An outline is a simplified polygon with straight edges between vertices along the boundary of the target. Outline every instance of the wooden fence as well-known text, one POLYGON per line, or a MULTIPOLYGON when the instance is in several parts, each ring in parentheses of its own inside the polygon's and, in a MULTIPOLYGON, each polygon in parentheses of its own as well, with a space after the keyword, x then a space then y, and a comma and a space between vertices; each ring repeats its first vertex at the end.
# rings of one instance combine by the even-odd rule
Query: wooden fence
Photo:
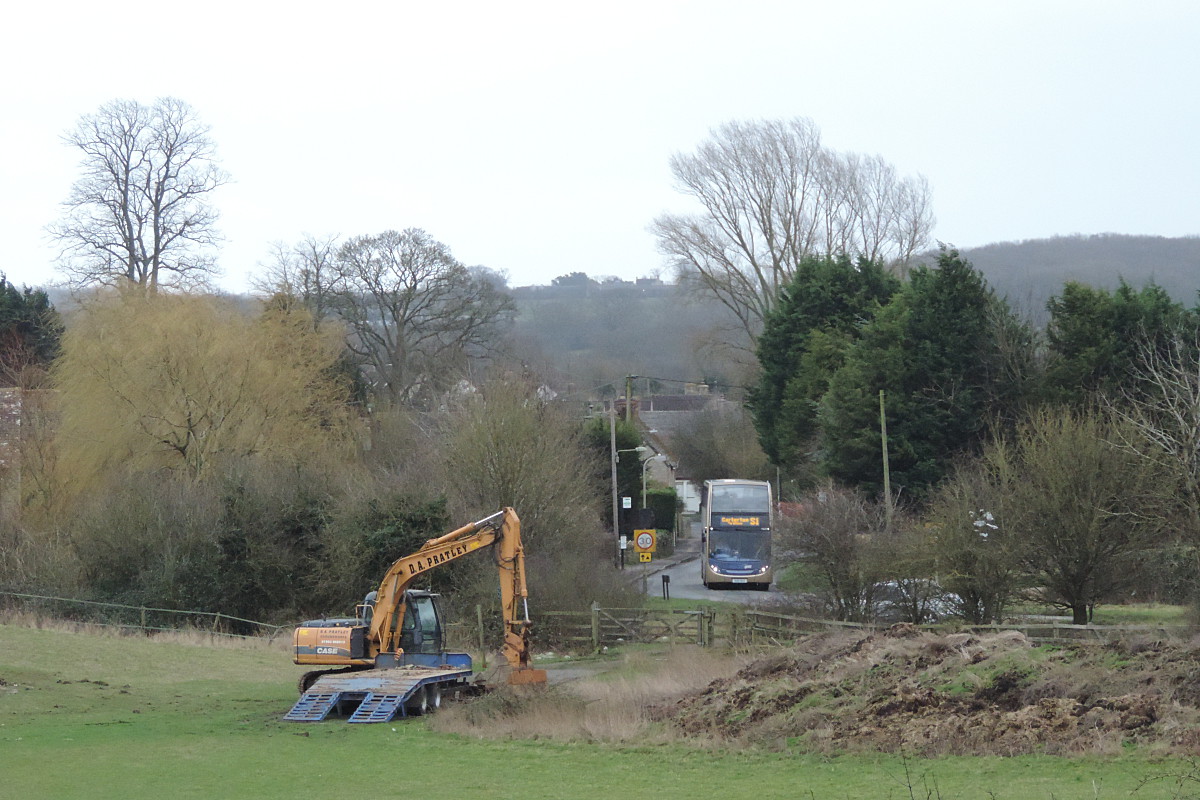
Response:
MULTIPOLYGON (((774 613, 749 609, 713 610, 659 610, 604 608, 594 604, 588 612, 543 612, 534 617, 536 638, 541 642, 567 648, 597 650, 621 644, 657 642, 674 644, 723 645, 741 649, 787 645, 808 634, 834 630, 879 630, 888 627, 774 613)), ((962 626, 918 626, 924 629, 992 633, 1008 630, 1016 631, 1035 642, 1106 641, 1137 635, 1161 638, 1183 638, 1196 634, 1196 628, 1184 626, 1124 625, 1075 625, 1055 620, 1041 620, 1000 625, 962 626)))
MULTIPOLYGON (((739 649, 788 645, 807 634, 832 630, 874 630, 885 627, 743 609, 650 610, 642 608, 604 608, 594 603, 587 612, 546 611, 534 615, 534 634, 540 648, 553 647, 579 651, 598 651, 605 647, 631 643, 657 643, 730 646, 739 649)), ((0 606, 109 627, 147 632, 197 630, 223 636, 275 638, 293 626, 271 624, 218 613, 138 606, 0 591, 0 606)), ((1132 636, 1180 638, 1196 635, 1196 628, 1183 626, 1128 625, 1073 625, 1053 619, 1037 619, 1022 623, 978 626, 921 626, 934 629, 990 633, 1013 630, 1036 642, 1107 641, 1132 636)), ((447 639, 451 647, 485 652, 496 626, 486 623, 482 609, 476 608, 476 619, 447 625, 447 639)))

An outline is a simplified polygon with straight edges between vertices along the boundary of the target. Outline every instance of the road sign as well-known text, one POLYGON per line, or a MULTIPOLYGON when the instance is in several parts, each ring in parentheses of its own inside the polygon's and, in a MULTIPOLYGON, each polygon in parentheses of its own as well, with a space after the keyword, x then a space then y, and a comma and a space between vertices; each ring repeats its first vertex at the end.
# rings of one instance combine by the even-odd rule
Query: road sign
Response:
POLYGON ((651 553, 656 552, 656 531, 652 529, 641 529, 633 531, 635 548, 639 553, 651 553))
POLYGON ((639 561, 644 563, 652 561, 653 554, 650 552, 639 552, 639 561))

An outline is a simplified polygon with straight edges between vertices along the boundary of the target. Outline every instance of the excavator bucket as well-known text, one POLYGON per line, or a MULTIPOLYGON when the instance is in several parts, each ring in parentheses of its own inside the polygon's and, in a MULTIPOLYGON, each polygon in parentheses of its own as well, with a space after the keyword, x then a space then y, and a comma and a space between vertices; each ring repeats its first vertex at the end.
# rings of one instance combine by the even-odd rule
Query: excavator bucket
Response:
POLYGON ((545 684, 547 681, 547 675, 546 670, 530 668, 514 670, 509 674, 508 681, 508 685, 526 685, 545 684))

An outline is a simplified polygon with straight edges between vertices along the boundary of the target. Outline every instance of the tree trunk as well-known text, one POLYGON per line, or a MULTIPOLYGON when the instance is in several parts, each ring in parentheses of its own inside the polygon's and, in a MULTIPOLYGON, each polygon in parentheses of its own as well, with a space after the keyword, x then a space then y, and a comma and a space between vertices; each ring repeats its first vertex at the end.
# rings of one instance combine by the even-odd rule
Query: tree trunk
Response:
POLYGON ((1071 605, 1072 617, 1072 624, 1079 625, 1084 625, 1088 624, 1088 608, 1087 604, 1071 605))

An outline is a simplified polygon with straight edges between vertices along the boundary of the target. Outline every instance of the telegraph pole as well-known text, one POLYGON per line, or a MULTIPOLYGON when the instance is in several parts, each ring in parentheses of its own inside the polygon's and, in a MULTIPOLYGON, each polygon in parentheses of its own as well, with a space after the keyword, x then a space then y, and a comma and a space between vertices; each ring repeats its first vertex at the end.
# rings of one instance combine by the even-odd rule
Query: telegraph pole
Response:
MULTIPOLYGON (((616 420, 615 402, 609 412, 610 434, 610 458, 612 493, 612 518, 614 537, 617 543, 618 549, 620 546, 620 537, 618 499, 617 460, 616 435, 615 436, 616 420)), ((618 550, 618 560, 623 559, 623 551, 618 550)))
POLYGON ((893 511, 892 495, 890 489, 890 472, 888 446, 888 440, 885 410, 885 394, 882 388, 879 393, 880 422, 883 469, 883 486, 885 498, 886 527, 890 530, 892 525, 893 511))

